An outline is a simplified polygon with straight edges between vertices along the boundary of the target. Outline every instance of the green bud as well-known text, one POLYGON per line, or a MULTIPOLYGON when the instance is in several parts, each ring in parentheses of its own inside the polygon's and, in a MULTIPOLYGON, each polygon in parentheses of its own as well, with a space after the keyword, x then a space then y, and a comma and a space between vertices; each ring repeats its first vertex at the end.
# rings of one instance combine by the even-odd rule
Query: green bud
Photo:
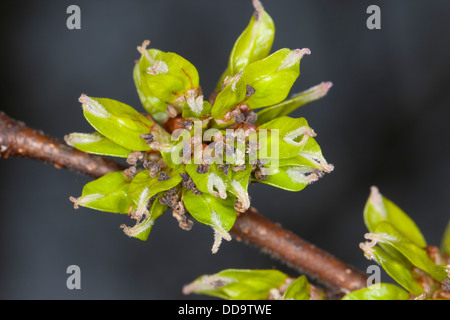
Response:
POLYGON ((156 119, 160 122, 166 121, 169 115, 166 114, 168 104, 174 108, 180 114, 186 102, 191 107, 193 112, 197 113, 201 112, 203 102, 203 98, 199 84, 199 77, 196 68, 188 61, 182 57, 174 53, 151 49, 147 50, 147 46, 151 43, 149 41, 145 41, 138 49, 141 54, 141 58, 135 67, 134 72, 134 79, 142 103, 147 111, 156 119))
POLYGON ((274 37, 275 30, 273 21, 271 18, 263 8, 259 0, 253 0, 253 4, 255 11, 247 27, 239 37, 235 43, 231 52, 227 69, 222 76, 217 86, 216 91, 219 91, 223 84, 224 79, 228 77, 232 77, 251 63, 264 58, 268 55, 271 49, 274 37))
POLYGON ((131 107, 118 101, 104 98, 93 98, 83 95, 78 99, 82 104, 86 120, 100 133, 115 143, 127 149, 138 151, 145 151, 150 149, 143 139, 140 138, 140 135, 148 133, 154 126, 154 122, 150 119, 139 113, 131 107))
POLYGON ((373 233, 379 223, 385 221, 389 222, 401 233, 411 241, 420 247, 426 247, 426 242, 422 234, 417 226, 411 218, 407 214, 391 201, 379 193, 378 188, 372 186, 371 193, 364 209, 364 221, 368 230, 373 233))

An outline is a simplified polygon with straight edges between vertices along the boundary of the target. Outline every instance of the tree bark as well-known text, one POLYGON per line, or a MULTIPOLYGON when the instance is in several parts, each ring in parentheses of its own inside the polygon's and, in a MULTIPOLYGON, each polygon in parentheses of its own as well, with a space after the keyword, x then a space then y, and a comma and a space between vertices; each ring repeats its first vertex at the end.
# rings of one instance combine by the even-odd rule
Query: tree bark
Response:
POLYGON ((28 127, 22 122, 12 119, 4 113, 0 111, 0 158, 19 157, 29 158, 52 164, 57 168, 65 168, 79 173, 97 178, 109 172, 113 171, 124 170, 124 166, 116 162, 100 156, 91 155, 68 146, 65 142, 47 135, 40 131, 28 127))

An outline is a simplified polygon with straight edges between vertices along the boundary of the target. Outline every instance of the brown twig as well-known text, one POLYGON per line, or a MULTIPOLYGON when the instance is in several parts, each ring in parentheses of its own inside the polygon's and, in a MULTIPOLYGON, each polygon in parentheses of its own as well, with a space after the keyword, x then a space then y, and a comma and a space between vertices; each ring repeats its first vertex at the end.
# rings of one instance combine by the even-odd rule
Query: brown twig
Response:
POLYGON ((283 228, 278 224, 270 221, 259 214, 254 208, 250 208, 246 213, 240 215, 235 224, 230 232, 238 241, 242 241, 255 246, 274 257, 286 263, 299 271, 308 275, 333 291, 337 295, 365 287, 367 278, 366 275, 340 261, 328 253, 303 240, 293 233, 283 228))
MULTIPOLYGON (((338 295, 343 293, 362 288, 366 286, 366 276, 362 273, 347 265, 325 252, 272 222, 258 214, 255 209, 251 208, 246 213, 240 214, 230 233, 239 241, 243 241, 257 247, 302 272, 315 279, 338 295)), ((94 177, 99 177, 109 172, 125 169, 122 165, 103 157, 88 154, 77 150, 56 139, 36 130, 29 128, 23 123, 13 119, 0 111, 0 158, 7 158, 11 156, 29 158, 53 164, 56 168, 64 168, 94 177)))
POLYGON ((114 171, 123 170, 124 166, 107 158, 88 154, 75 149, 69 146, 65 143, 55 138, 49 136, 40 131, 29 128, 22 122, 12 119, 4 113, 0 111, 0 158, 19 157, 29 158, 53 164, 57 168, 65 168, 76 172, 94 177, 99 177, 109 172, 114 171))

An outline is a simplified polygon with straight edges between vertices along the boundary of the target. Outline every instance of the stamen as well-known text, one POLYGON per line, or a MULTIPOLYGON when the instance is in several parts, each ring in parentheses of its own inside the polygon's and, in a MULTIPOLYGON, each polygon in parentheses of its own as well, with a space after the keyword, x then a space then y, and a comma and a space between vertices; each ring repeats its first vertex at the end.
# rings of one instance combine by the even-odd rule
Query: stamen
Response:
POLYGON ((232 166, 231 169, 233 172, 237 172, 242 171, 246 169, 246 166, 244 165, 240 165, 238 166, 232 166))
POLYGON ((137 173, 137 168, 134 166, 132 166, 128 168, 123 171, 124 176, 128 178, 129 179, 133 179, 137 173))
POLYGON ((267 172, 267 168, 261 167, 260 168, 255 170, 254 174, 256 179, 259 180, 267 180, 268 176, 267 172))
POLYGON ((138 151, 133 151, 128 157, 126 161, 129 165, 136 165, 137 162, 145 158, 143 153, 138 151))
POLYGON ((233 116, 237 124, 244 122, 245 118, 240 109, 238 107, 231 112, 232 118, 233 116))
POLYGON ((172 214, 174 218, 178 221, 179 225, 180 228, 184 230, 189 231, 191 230, 194 223, 186 217, 185 213, 185 209, 184 205, 182 201, 177 201, 172 207, 172 214))
POLYGON ((245 122, 245 123, 250 125, 254 124, 257 120, 257 113, 252 111, 250 111, 247 116, 245 122))
POLYGON ((220 164, 222 165, 218 165, 217 168, 217 169, 222 170, 224 171, 224 175, 228 175, 229 170, 230 166, 229 164, 220 164))
POLYGON ((227 198, 226 189, 227 188, 225 183, 224 182, 220 177, 213 173, 210 173, 208 177, 207 186, 208 191, 211 195, 225 199, 227 198), (214 186, 218 191, 217 193, 214 189, 214 186))
POLYGON ((161 182, 159 181, 163 181, 171 179, 172 178, 168 175, 167 174, 166 172, 162 171, 161 171, 159 175, 158 181, 161 182))
POLYGON ((152 133, 145 133, 147 134, 143 134, 139 136, 142 139, 144 139, 146 144, 149 145, 153 142, 154 142, 154 137, 152 133))
POLYGON ((157 173, 161 170, 161 166, 157 163, 152 161, 147 161, 143 163, 144 168, 145 168, 149 170, 149 173, 150 177, 154 178, 159 174, 157 173))
POLYGON ((180 124, 184 126, 187 131, 191 131, 192 128, 194 124, 193 121, 189 120, 185 120, 187 121, 181 121, 180 124))
POLYGON ((247 84, 246 87, 246 97, 249 97, 253 95, 254 93, 255 95, 255 90, 252 86, 247 84))
POLYGON ((208 172, 209 171, 209 167, 211 167, 207 164, 198 164, 197 167, 197 173, 202 174, 204 174, 208 172))

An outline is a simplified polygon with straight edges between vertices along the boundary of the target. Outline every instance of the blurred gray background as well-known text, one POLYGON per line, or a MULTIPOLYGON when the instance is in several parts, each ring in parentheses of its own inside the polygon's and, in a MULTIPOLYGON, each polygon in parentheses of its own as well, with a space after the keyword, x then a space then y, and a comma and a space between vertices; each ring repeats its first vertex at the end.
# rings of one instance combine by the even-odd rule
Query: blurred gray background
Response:
MULTIPOLYGON (((299 92, 323 81, 332 81, 334 85, 327 97, 295 111, 294 116, 305 116, 318 135, 317 139, 328 161, 335 165, 335 171, 299 193, 292 193, 261 185, 250 187, 253 204, 265 216, 279 223, 346 262, 365 270, 369 264, 358 247, 366 230, 363 223, 362 212, 371 185, 379 186, 381 192, 400 206, 417 222, 430 244, 438 244, 449 217, 450 62, 450 4, 448 0, 368 1, 267 0, 262 2, 274 21, 277 29, 273 49, 310 47, 313 55, 304 57, 301 64, 301 75, 292 92, 299 92), (366 29, 366 7, 375 3, 381 7, 382 30, 366 29)), ((83 93, 117 99, 142 111, 132 78, 133 61, 139 57, 136 47, 145 39, 150 39, 153 47, 178 53, 198 67, 204 92, 210 92, 227 63, 227 58, 236 38, 246 26, 253 11, 250 0, 130 1, 78 1, 1 1, 0 27, 2 48, 1 71, 1 109, 9 115, 59 138, 70 132, 91 132, 77 99, 83 93), (71 3, 81 7, 81 30, 68 30, 66 9, 71 3)), ((122 223, 133 224, 127 217, 82 208, 75 212, 68 197, 80 195, 83 185, 92 179, 26 159, 0 160, 0 299, 196 299, 204 297, 182 295, 181 287, 201 274, 213 273, 226 268, 278 268, 293 275, 298 274, 255 249, 234 241, 223 243, 217 255, 210 254, 213 237, 212 229, 197 223, 190 232, 182 231, 169 213, 157 221, 147 242, 127 238, 119 228, 122 223), (81 267, 81 290, 68 290, 66 268, 73 264, 81 267)))

